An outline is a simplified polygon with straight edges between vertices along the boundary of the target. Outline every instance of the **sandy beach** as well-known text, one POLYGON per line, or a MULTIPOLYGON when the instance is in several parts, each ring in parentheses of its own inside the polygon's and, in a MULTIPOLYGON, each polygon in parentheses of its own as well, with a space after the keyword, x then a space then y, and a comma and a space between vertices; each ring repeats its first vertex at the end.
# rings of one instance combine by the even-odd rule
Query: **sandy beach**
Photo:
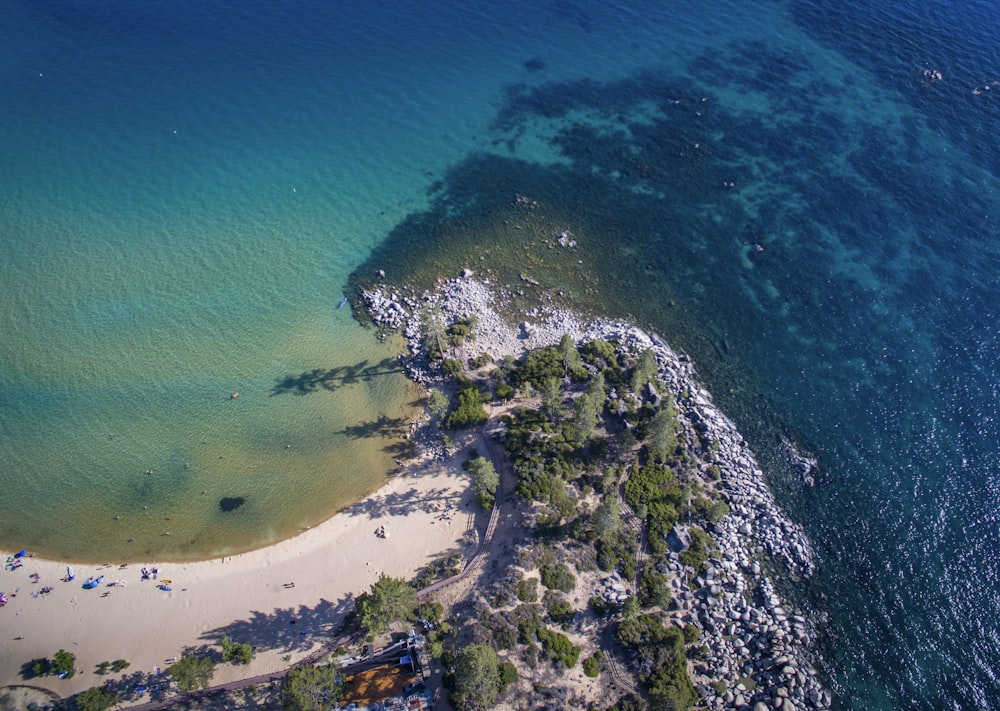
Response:
POLYGON ((11 599, 0 611, 0 686, 23 682, 21 667, 34 658, 51 656, 61 648, 76 654, 76 677, 65 680, 49 677, 31 679, 27 683, 48 688, 65 697, 102 683, 106 678, 93 673, 100 662, 124 659, 131 663, 123 675, 161 673, 187 649, 216 645, 225 633, 237 642, 248 642, 256 647, 256 657, 249 666, 218 665, 215 684, 283 669, 316 649, 340 623, 354 596, 366 590, 381 574, 409 578, 432 559, 446 553, 471 549, 465 543, 474 533, 476 515, 487 516, 473 506, 459 456, 446 463, 412 464, 374 493, 320 525, 270 547, 222 559, 182 564, 74 565, 75 581, 65 582, 67 564, 28 556, 20 568, 0 571, 0 589, 11 599), (104 582, 93 590, 82 589, 85 578, 104 575, 104 582), (156 579, 142 580, 142 567, 159 569, 156 579), (374 532, 384 525, 384 539, 374 532), (159 589, 166 580, 171 591, 159 589))

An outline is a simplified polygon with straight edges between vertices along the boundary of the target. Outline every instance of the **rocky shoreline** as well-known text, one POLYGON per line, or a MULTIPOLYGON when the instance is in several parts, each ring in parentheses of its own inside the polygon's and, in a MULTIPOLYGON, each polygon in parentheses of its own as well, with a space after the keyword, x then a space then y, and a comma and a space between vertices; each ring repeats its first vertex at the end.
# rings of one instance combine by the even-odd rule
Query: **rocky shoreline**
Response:
POLYGON ((760 710, 828 709, 833 701, 830 692, 824 689, 810 661, 815 621, 808 615, 787 612, 760 560, 779 562, 792 576, 809 577, 815 568, 814 554, 800 527, 785 517, 776 503, 751 450, 732 422, 714 406, 710 395, 698 382, 690 359, 676 354, 664 341, 629 324, 607 319, 585 319, 568 310, 548 305, 536 306, 517 326, 508 322, 497 304, 509 300, 510 294, 467 271, 462 277, 445 282, 432 292, 417 295, 407 289, 381 284, 361 292, 369 317, 381 328, 403 332, 411 354, 402 360, 411 379, 425 384, 437 379, 424 352, 424 335, 470 315, 476 316, 475 338, 464 346, 465 355, 519 356, 529 350, 555 345, 567 333, 579 343, 595 339, 607 340, 634 354, 653 348, 662 378, 670 387, 678 407, 685 436, 692 442, 713 441, 712 461, 721 478, 716 485, 732 511, 715 526, 713 537, 721 553, 690 586, 676 549, 667 558, 674 600, 671 617, 676 625, 695 624, 701 629, 706 652, 694 665, 694 679, 708 708, 760 710), (725 680, 725 687, 709 682, 725 680))

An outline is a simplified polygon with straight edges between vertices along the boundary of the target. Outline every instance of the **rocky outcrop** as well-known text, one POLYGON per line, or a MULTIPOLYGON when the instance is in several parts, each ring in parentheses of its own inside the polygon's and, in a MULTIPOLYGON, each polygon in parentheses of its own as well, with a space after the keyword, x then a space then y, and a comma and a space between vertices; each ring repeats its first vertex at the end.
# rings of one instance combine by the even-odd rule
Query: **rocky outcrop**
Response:
POLYGON ((698 383, 693 365, 687 357, 677 354, 661 339, 624 322, 604 319, 585 319, 571 311, 543 305, 531 310, 518 324, 510 324, 498 308, 510 295, 468 272, 419 297, 384 285, 362 293, 374 323, 403 332, 411 353, 403 362, 412 378, 425 384, 438 376, 430 366, 423 348, 428 328, 444 329, 446 325, 473 314, 478 319, 473 338, 463 348, 468 358, 483 353, 518 356, 529 350, 556 345, 565 333, 579 343, 600 338, 636 356, 650 348, 656 355, 660 376, 675 397, 684 434, 719 478, 715 485, 730 507, 730 514, 718 522, 711 534, 720 552, 694 581, 678 557, 687 540, 684 531, 676 532, 662 572, 670 573, 673 597, 673 619, 677 625, 694 624, 700 628, 705 654, 693 667, 705 706, 716 709, 826 709, 832 701, 809 662, 815 624, 809 616, 786 611, 761 561, 781 564, 793 576, 810 576, 815 568, 814 554, 800 527, 786 517, 776 503, 752 451, 733 423, 714 404, 709 393, 698 383), (707 682, 722 680, 728 687, 721 692, 707 682), (753 689, 739 682, 751 676, 753 689), (702 445, 711 442, 710 452, 702 445))

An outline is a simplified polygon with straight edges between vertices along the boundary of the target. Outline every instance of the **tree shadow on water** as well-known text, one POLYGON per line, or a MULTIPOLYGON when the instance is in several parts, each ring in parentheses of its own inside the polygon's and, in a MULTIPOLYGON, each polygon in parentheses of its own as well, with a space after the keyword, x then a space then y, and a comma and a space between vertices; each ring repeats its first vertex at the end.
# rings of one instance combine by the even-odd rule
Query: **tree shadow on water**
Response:
POLYGON ((305 395, 323 390, 330 392, 347 385, 356 384, 375 377, 401 372, 401 365, 394 358, 386 358, 372 365, 367 360, 353 365, 339 366, 328 369, 318 368, 298 374, 291 374, 277 380, 271 391, 271 396, 287 394, 305 395))
POLYGON ((381 415, 376 420, 345 426, 341 433, 351 439, 362 439, 374 436, 391 437, 400 437, 405 436, 409 422, 406 418, 391 418, 385 415, 381 415))
POLYGON ((258 651, 277 650, 286 654, 311 649, 318 637, 323 641, 333 638, 340 625, 354 605, 353 596, 349 595, 335 603, 322 598, 313 608, 302 604, 297 607, 277 608, 270 612, 254 611, 249 619, 234 621, 228 625, 204 632, 200 639, 209 640, 211 644, 218 644, 225 634, 236 643, 248 643, 258 651))

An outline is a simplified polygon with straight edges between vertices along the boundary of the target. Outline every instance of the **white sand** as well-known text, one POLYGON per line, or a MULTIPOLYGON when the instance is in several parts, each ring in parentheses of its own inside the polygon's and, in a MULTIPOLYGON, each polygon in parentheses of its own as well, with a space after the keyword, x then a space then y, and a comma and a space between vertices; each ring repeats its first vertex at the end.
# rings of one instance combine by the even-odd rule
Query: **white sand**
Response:
POLYGON ((21 682, 21 665, 37 657, 51 657, 61 648, 76 654, 77 676, 66 681, 51 677, 29 680, 65 697, 104 682, 93 670, 99 662, 126 659, 132 664, 125 674, 163 670, 188 647, 215 645, 225 632, 236 642, 249 642, 257 647, 257 656, 250 666, 219 665, 214 684, 286 668, 316 649, 340 622, 352 597, 366 590, 382 574, 409 578, 430 560, 443 553, 469 549, 461 544, 474 523, 466 477, 459 467, 433 464, 416 470, 417 476, 404 472, 375 493, 317 527, 268 548, 218 560, 183 564, 159 564, 159 581, 141 581, 141 565, 133 564, 126 568, 75 565, 76 581, 64 583, 66 564, 29 557, 18 571, 0 571, 0 590, 10 596, 18 586, 20 590, 0 612, 0 686, 21 682), (104 585, 90 591, 80 587, 88 576, 104 575, 104 585), (165 579, 170 580, 170 593, 156 588, 165 579), (385 526, 387 538, 375 536, 378 526, 385 526), (55 589, 47 595, 36 595, 44 585, 55 589), (126 587, 106 586, 122 578, 126 587), (31 581, 32 572, 40 575, 38 584, 31 581))

